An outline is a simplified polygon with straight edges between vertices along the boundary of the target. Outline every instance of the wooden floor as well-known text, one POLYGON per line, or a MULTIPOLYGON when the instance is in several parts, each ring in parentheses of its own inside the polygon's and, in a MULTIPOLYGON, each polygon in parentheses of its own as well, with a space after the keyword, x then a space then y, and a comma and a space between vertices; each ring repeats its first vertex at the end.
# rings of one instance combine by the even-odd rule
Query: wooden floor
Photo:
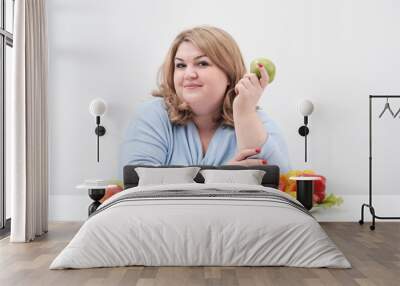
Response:
POLYGON ((338 269, 313 269, 282 267, 132 267, 106 268, 79 270, 48 270, 49 264, 79 229, 81 223, 52 223, 48 234, 32 243, 10 244, 8 238, 0 241, 0 286, 35 285, 66 285, 70 286, 81 285, 165 285, 169 286, 188 285, 254 285, 258 286, 265 285, 383 285, 400 285, 400 223, 392 222, 378 222, 376 230, 370 232, 368 224, 361 226, 356 223, 325 223, 321 224, 352 264, 353 268, 348 270, 338 269))

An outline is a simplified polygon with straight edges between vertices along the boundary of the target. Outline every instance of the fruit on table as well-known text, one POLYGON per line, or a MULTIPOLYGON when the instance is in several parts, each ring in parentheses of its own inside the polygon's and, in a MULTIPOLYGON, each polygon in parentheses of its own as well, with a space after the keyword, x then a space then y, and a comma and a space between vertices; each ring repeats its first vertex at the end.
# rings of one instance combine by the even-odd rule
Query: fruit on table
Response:
POLYGON ((314 181, 313 204, 319 204, 323 203, 326 198, 326 179, 324 176, 315 174, 315 172, 311 170, 292 170, 287 173, 280 176, 280 180, 279 189, 291 195, 296 198, 297 185, 295 180, 289 180, 290 177, 304 176, 313 177, 318 177, 321 179, 314 181))
POLYGON ((117 193, 123 191, 123 188, 121 186, 117 185, 108 185, 106 189, 105 194, 101 200, 99 200, 101 204, 102 203, 107 199, 117 193))
POLYGON ((269 76, 269 83, 270 83, 274 80, 276 71, 276 68, 273 62, 270 60, 266 58, 258 58, 254 60, 253 60, 250 65, 250 72, 256 74, 258 78, 261 78, 261 74, 259 69, 258 64, 262 64, 266 70, 269 76))
POLYGON ((284 193, 287 185, 287 182, 283 176, 280 176, 279 185, 279 190, 283 191, 284 193))
POLYGON ((325 189, 326 191, 326 179, 325 177, 321 175, 309 174, 303 174, 303 176, 315 177, 319 177, 321 179, 319 180, 315 180, 314 183, 313 202, 319 204, 323 202, 325 198, 326 194, 325 189))

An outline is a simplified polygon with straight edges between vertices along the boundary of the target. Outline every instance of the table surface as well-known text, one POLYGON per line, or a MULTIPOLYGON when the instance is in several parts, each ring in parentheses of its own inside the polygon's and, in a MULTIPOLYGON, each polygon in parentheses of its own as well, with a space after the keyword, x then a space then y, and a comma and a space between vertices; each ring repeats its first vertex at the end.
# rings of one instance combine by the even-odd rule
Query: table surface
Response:
POLYGON ((106 189, 107 187, 107 185, 91 185, 85 184, 81 184, 76 186, 77 189, 86 189, 84 190, 93 189, 106 189))
POLYGON ((311 180, 321 180, 321 178, 319 177, 312 177, 302 176, 298 176, 296 177, 290 177, 289 180, 300 180, 304 181, 311 180))

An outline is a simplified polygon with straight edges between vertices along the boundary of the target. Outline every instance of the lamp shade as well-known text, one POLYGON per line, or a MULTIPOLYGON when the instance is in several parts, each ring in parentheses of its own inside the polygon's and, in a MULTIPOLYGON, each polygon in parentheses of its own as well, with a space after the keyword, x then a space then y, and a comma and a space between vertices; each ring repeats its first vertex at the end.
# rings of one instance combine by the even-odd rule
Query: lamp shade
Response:
POLYGON ((107 108, 106 102, 98 97, 90 102, 89 109, 90 113, 94 116, 102 116, 105 112, 107 108))
POLYGON ((313 103, 309 100, 304 100, 300 102, 299 107, 299 112, 304 116, 309 116, 313 111, 314 107, 313 103))

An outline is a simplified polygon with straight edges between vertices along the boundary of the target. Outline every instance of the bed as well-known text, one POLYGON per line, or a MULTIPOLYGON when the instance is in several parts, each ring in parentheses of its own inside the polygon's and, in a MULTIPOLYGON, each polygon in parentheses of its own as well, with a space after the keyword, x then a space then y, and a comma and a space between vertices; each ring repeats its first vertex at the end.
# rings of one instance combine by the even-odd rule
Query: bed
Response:
MULTIPOLYGON (((279 168, 275 166, 258 166, 249 168, 241 166, 198 166, 202 173, 211 170, 234 170, 243 173, 251 169, 263 171, 260 184, 224 183, 209 181, 199 172, 195 177, 193 182, 144 185, 139 184, 138 171, 149 166, 125 166, 124 171, 124 190, 108 199, 88 218, 71 241, 52 262, 50 269, 113 267, 134 265, 155 266, 276 266, 350 268, 350 263, 309 212, 296 200, 277 189, 279 184, 279 168)), ((170 166, 168 168, 182 168, 182 166, 170 166)))

